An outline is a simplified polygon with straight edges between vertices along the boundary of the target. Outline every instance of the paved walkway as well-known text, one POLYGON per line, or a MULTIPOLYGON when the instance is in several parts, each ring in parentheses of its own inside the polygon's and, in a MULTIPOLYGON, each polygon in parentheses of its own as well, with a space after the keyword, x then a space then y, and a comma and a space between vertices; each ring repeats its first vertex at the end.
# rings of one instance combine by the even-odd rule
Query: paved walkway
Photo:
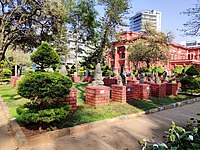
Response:
MULTIPOLYGON (((170 127, 172 119, 178 125, 185 126, 186 122, 192 117, 198 117, 194 114, 200 112, 200 102, 198 102, 193 104, 185 106, 159 112, 142 117, 134 118, 136 119, 126 121, 100 128, 68 136, 65 136, 52 141, 35 145, 30 145, 30 147, 25 149, 34 150, 95 150, 137 150, 141 149, 138 144, 138 140, 141 140, 145 138, 151 141, 161 142, 163 139, 164 132, 170 127)), ((1 144, 7 141, 5 140, 1 141, 8 135, 0 135, 1 144)), ((12 148, 7 150, 13 150, 12 148)), ((18 150, 22 150, 21 148, 18 150)))
POLYGON ((18 147, 15 139, 11 133, 11 132, 8 125, 8 117, 7 119, 5 112, 4 114, 3 108, 1 104, 2 102, 0 98, 0 150, 16 150, 18 147))

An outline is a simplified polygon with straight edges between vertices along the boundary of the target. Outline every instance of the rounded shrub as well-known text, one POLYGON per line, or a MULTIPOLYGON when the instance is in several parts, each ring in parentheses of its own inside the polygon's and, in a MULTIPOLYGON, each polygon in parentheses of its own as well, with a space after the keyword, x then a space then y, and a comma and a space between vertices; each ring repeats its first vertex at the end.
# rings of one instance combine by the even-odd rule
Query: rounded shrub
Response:
POLYGON ((181 84, 181 89, 184 91, 189 92, 194 91, 193 93, 197 93, 195 91, 196 91, 200 90, 200 77, 195 77, 187 76, 185 77, 180 80, 181 84))
POLYGON ((23 78, 19 81, 18 88, 18 94, 23 97, 29 99, 30 101, 24 105, 17 108, 17 112, 19 115, 17 119, 21 122, 25 124, 31 124, 36 123, 39 127, 46 128, 53 125, 59 121, 63 119, 65 119, 69 112, 70 108, 70 106, 65 105, 58 102, 58 100, 60 100, 67 97, 70 91, 71 86, 72 88, 72 83, 71 79, 59 73, 55 72, 36 72, 28 74, 22 77, 23 78))
POLYGON ((191 67, 187 69, 186 74, 190 76, 199 75, 199 71, 195 66, 191 66, 191 67))
POLYGON ((153 70, 157 73, 163 74, 162 73, 164 72, 164 68, 161 66, 156 66, 153 70))
POLYGON ((39 103, 43 101, 52 102, 58 100, 62 98, 66 98, 68 95, 72 86, 72 82, 71 79, 59 73, 55 72, 56 73, 48 72, 36 72, 28 74, 24 76, 23 76, 18 85, 18 94, 23 97, 39 102, 39 103))

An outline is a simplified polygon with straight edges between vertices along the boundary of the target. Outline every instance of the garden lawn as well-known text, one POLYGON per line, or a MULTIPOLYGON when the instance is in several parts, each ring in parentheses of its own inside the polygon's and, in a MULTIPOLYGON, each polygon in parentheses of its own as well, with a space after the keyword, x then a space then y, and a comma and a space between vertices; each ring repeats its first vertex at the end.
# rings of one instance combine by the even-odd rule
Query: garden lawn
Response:
MULTIPOLYGON (((130 103, 123 103, 123 104, 115 102, 111 102, 108 106, 96 107, 95 107, 85 104, 85 87, 91 84, 85 83, 81 82, 83 83, 73 83, 73 87, 77 88, 78 90, 78 96, 77 94, 78 102, 78 108, 75 112, 71 112, 67 118, 58 124, 61 128, 66 127, 77 125, 85 123, 90 122, 101 120, 108 118, 118 117, 118 116, 136 113, 141 111, 145 111, 150 109, 177 102, 187 99, 192 98, 192 96, 183 95, 173 96, 162 98, 153 98, 142 101, 140 100, 133 100, 128 102, 130 103)), ((0 85, 0 95, 4 100, 9 108, 10 113, 12 117, 17 117, 16 110, 16 108, 20 105, 25 103, 26 101, 27 100, 21 97, 17 94, 17 90, 10 85, 0 85)))
POLYGON ((19 105, 23 105, 26 101, 26 100, 27 99, 23 98, 17 94, 17 89, 13 87, 10 85, 0 85, 0 95, 3 99, 6 104, 9 108, 9 111, 12 118, 18 117, 17 116, 16 109, 19 105))

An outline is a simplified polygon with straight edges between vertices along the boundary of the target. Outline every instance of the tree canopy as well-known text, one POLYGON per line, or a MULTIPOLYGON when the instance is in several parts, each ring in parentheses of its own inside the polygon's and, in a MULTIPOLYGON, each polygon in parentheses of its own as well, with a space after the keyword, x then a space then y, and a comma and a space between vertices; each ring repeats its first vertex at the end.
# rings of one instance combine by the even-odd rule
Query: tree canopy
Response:
POLYGON ((64 15, 66 12, 63 5, 61 0, 9 0, 0 1, 0 60, 3 60, 5 57, 5 53, 9 46, 18 46, 26 51, 38 46, 43 41, 52 41, 52 35, 58 33, 60 29, 60 25, 64 23, 64 15))
POLYGON ((199 36, 200 34, 200 1, 198 0, 197 0, 196 5, 195 3, 193 8, 189 8, 182 12, 181 13, 190 17, 190 19, 186 22, 183 24, 185 28, 181 31, 183 31, 185 35, 194 36, 199 36))
POLYGON ((151 63, 155 63, 157 61, 166 61, 168 60, 169 44, 170 40, 171 42, 171 34, 168 35, 168 36, 162 32, 158 32, 150 26, 152 25, 148 23, 150 22, 146 22, 144 25, 145 30, 141 33, 141 37, 131 43, 128 48, 128 59, 133 62, 137 64, 139 62, 145 62, 147 66, 147 68, 149 68, 151 63))

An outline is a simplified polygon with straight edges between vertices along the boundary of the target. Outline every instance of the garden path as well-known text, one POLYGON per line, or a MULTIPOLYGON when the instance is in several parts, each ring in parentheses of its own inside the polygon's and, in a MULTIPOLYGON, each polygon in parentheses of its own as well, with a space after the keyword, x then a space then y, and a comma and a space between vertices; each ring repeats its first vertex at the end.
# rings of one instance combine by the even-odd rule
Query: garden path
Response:
POLYGON ((147 139, 150 141, 161 142, 163 139, 164 133, 171 125, 172 119, 176 124, 181 126, 185 126, 187 121, 189 121, 192 116, 198 118, 196 114, 200 112, 200 102, 198 102, 193 104, 180 107, 173 109, 163 111, 130 120, 110 125, 106 125, 105 127, 90 130, 90 131, 83 132, 68 136, 65 136, 49 142, 32 146, 29 150, 89 150, 138 150, 142 148, 138 144, 138 140, 147 139))

